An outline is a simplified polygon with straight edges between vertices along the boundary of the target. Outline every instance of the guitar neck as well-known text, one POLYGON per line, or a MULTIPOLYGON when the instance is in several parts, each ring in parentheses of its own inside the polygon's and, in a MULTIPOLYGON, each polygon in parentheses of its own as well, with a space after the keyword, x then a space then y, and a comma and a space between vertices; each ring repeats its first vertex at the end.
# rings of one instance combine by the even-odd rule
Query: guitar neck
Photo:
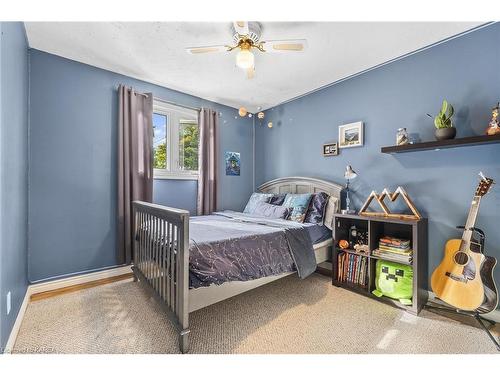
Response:
POLYGON ((473 199, 471 205, 466 223, 464 232, 462 238, 462 243, 468 248, 472 238, 473 232, 472 228, 475 226, 476 220, 478 215, 481 198, 481 196, 476 195, 473 199))

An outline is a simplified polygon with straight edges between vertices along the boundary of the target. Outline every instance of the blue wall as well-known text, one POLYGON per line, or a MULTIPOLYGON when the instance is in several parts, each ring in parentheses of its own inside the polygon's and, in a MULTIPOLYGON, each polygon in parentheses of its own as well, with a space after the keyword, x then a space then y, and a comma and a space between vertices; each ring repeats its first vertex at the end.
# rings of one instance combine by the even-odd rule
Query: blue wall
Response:
POLYGON ((155 179, 153 189, 153 201, 156 203, 171 207, 180 207, 190 211, 191 215, 197 215, 197 190, 198 186, 196 180, 177 180, 155 179), (182 195, 178 193, 182 191, 182 195))
MULTIPOLYGON (((444 97, 457 109, 455 121, 459 137, 483 133, 490 118, 491 109, 500 98, 500 24, 495 24, 459 38, 454 39, 266 111, 266 122, 272 120, 275 125, 272 129, 256 124, 256 184, 281 176, 298 175, 318 177, 344 183, 343 174, 346 164, 351 164, 360 175, 351 185, 356 192, 354 202, 358 210, 372 189, 380 191, 385 187, 394 188, 398 185, 404 186, 423 214, 429 218, 429 270, 433 270, 442 257, 443 247, 447 238, 461 236, 453 227, 463 225, 478 180, 477 173, 481 170, 500 182, 500 146, 496 145, 392 155, 381 154, 380 147, 394 144, 397 127, 406 127, 410 133, 419 133, 422 140, 433 140, 433 121, 425 113, 437 113, 444 97), (342 149, 338 157, 322 157, 322 143, 338 139, 338 125, 362 120, 365 124, 365 147, 342 149)), ((487 251, 500 260, 500 189, 498 184, 483 201, 478 225, 487 232, 487 251)), ((496 282, 500 286, 500 271, 496 270, 496 282)))
MULTIPOLYGON (((253 129, 251 119, 235 117, 238 112, 234 109, 121 75, 35 50, 30 50, 30 122, 30 182, 29 279, 34 281, 116 265, 115 235, 116 231, 116 185, 117 87, 121 82, 144 92, 151 92, 160 98, 191 106, 207 106, 223 113, 220 119, 221 136, 220 161, 222 167, 224 151, 239 151, 242 158, 242 175, 238 177, 225 176, 223 167, 220 176, 219 209, 242 209, 253 189, 253 129)), ((187 209, 194 213, 196 202, 196 181, 156 180, 154 186, 154 198, 157 203, 187 209)))
POLYGON ((27 248, 28 204, 28 64, 27 45, 23 23, 2 22, 0 26, 0 133, 0 282, 0 352, 3 351, 27 289, 27 248), (11 310, 8 316, 6 309, 6 294, 11 291, 11 310))

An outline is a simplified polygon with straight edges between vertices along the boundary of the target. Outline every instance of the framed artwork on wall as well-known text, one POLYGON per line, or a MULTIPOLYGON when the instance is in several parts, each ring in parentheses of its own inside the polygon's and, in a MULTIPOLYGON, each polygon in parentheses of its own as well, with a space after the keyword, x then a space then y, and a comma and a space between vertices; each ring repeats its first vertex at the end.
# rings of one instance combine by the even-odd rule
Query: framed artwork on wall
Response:
POLYGON ((334 156, 338 155, 338 151, 337 142, 332 142, 323 145, 323 156, 334 156))
POLYGON ((240 157, 240 153, 236 152, 225 151, 225 163, 226 175, 231 176, 240 176, 240 164, 241 162, 240 157))
POLYGON ((345 148, 363 146, 364 141, 363 136, 364 125, 361 121, 359 122, 351 123, 339 126, 339 148, 345 148))

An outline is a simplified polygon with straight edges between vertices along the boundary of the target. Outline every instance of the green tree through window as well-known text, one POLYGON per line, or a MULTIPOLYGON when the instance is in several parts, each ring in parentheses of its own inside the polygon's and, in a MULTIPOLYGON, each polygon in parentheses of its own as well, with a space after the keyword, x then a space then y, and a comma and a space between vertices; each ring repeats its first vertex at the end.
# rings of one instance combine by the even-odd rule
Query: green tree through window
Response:
POLYGON ((155 109, 153 113, 152 123, 153 127, 153 156, 154 178, 186 178, 191 179, 196 178, 198 171, 198 146, 199 138, 198 115, 195 111, 191 111, 158 101, 154 105, 155 109))
POLYGON ((166 167, 166 145, 167 144, 164 143, 160 144, 154 148, 154 168, 157 169, 165 169, 166 167))
POLYGON ((197 124, 193 122, 181 122, 179 126, 179 165, 183 170, 196 171, 198 170, 198 148, 199 132, 199 128, 197 124))

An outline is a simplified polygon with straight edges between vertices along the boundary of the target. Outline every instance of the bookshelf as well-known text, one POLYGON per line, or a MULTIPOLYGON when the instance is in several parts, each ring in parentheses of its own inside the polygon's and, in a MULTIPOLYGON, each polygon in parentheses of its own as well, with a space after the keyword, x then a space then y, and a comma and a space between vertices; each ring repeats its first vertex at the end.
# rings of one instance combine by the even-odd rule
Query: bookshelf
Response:
POLYGON ((334 226, 333 230, 334 242, 332 253, 332 284, 346 289, 405 310, 416 315, 420 312, 428 299, 427 276, 427 248, 428 244, 427 225, 427 219, 423 218, 419 220, 407 220, 379 217, 374 217, 340 214, 334 216, 334 226), (376 261, 385 257, 373 255, 372 251, 378 248, 379 239, 384 236, 390 236, 410 240, 413 256, 411 261, 389 261, 411 266, 413 270, 413 293, 411 305, 403 305, 399 301, 384 296, 378 297, 371 293, 375 288, 375 279, 376 261), (349 256, 358 258, 359 264, 366 264, 364 285, 360 285, 361 281, 355 283, 339 280, 338 264, 339 260, 339 254, 343 254, 342 259, 349 256), (357 252, 352 249, 341 249, 337 243, 343 239, 348 240, 350 228, 354 225, 359 230, 367 233, 368 250, 367 254, 357 252))

